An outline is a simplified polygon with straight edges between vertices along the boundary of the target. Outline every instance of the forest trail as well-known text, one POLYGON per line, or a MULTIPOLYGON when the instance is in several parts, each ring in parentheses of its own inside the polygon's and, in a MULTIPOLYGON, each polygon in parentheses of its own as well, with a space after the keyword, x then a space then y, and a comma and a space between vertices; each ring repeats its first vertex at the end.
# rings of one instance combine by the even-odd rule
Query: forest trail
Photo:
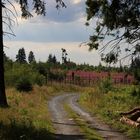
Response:
POLYGON ((65 94, 54 97, 49 103, 49 111, 50 109, 53 124, 56 131, 56 139, 59 140, 87 140, 87 138, 85 138, 85 134, 83 133, 81 133, 80 128, 77 123, 73 121, 73 118, 69 118, 67 112, 64 108, 65 103, 66 104, 77 114, 86 122, 87 122, 88 126, 89 127, 97 131, 98 134, 105 140, 129 140, 128 138, 121 133, 111 128, 107 125, 102 122, 94 116, 92 116, 86 111, 79 106, 77 101, 79 97, 79 94, 73 94, 67 93, 69 94, 65 94))

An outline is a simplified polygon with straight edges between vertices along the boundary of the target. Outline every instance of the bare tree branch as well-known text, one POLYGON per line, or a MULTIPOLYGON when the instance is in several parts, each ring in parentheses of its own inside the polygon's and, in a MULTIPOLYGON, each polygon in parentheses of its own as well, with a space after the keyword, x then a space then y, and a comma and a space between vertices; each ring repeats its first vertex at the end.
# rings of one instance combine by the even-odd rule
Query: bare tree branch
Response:
POLYGON ((3 33, 4 35, 7 34, 11 35, 16 37, 16 35, 12 33, 4 31, 3 33))

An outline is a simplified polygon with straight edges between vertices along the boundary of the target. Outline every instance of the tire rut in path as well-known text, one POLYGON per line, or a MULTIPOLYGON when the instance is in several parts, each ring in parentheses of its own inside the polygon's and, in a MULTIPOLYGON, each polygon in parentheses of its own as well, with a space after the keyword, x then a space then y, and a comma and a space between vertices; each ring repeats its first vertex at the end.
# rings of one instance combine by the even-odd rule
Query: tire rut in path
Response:
POLYGON ((128 138, 121 133, 111 128, 107 125, 100 121, 94 116, 92 116, 78 105, 77 101, 79 97, 79 94, 63 94, 65 95, 60 95, 56 97, 55 97, 49 102, 49 106, 52 116, 52 121, 56 130, 56 139, 63 140, 85 140, 84 135, 81 134, 77 125, 69 118, 67 118, 67 114, 65 110, 64 109, 63 105, 66 103, 70 106, 72 110, 82 117, 89 125, 89 127, 90 127, 96 130, 98 134, 102 136, 104 140, 129 140, 128 138))
POLYGON ((91 116, 90 113, 87 112, 79 106, 77 102, 79 98, 79 95, 77 94, 74 95, 70 97, 72 98, 69 98, 69 103, 68 103, 72 109, 73 110, 79 115, 86 121, 88 122, 89 126, 90 127, 96 130, 98 133, 99 134, 106 140, 131 140, 128 137, 116 130, 115 130, 108 125, 105 124, 96 117, 95 116, 91 116))
POLYGON ((55 139, 60 140, 84 140, 84 136, 80 133, 79 127, 75 124, 71 118, 68 118, 66 111, 64 109, 64 105, 69 97, 72 95, 70 94, 71 95, 67 94, 64 94, 66 95, 61 95, 53 98, 49 103, 49 107, 51 114, 52 118, 52 122, 55 129, 56 130, 55 139))

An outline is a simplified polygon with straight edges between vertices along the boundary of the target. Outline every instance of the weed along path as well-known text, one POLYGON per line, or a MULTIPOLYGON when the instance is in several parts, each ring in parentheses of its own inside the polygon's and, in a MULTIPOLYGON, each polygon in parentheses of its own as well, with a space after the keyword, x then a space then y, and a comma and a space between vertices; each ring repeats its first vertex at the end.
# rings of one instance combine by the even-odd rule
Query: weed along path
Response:
POLYGON ((79 94, 72 94, 68 93, 70 94, 65 94, 54 97, 49 103, 49 109, 51 113, 52 119, 53 124, 56 131, 56 133, 55 135, 57 140, 86 140, 90 139, 95 140, 128 140, 128 138, 122 134, 112 129, 107 125, 97 119, 96 117, 92 116, 78 105, 77 101, 79 97, 79 94), (89 135, 87 133, 91 134, 92 133, 93 136, 87 136, 89 135), (69 108, 70 109, 66 109, 65 106, 68 106, 69 108), (92 131, 96 132, 95 133, 90 132, 92 131), (81 121, 76 121, 79 119, 81 121), (72 114, 74 115, 69 115, 72 114))

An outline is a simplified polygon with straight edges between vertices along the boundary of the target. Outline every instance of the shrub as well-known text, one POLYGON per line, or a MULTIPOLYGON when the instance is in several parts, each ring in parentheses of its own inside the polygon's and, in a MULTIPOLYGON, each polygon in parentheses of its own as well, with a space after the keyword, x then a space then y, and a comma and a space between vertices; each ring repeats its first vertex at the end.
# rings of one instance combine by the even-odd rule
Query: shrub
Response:
POLYGON ((37 74, 35 79, 35 83, 40 86, 44 85, 46 83, 46 79, 45 76, 38 74, 37 74))
POLYGON ((109 78, 105 78, 107 79, 103 79, 99 84, 99 91, 100 89, 102 93, 107 93, 113 89, 113 85, 111 79, 109 78))
POLYGON ((28 77, 24 76, 21 76, 19 80, 17 81, 16 85, 16 89, 21 92, 23 91, 24 92, 28 92, 32 90, 32 84, 30 80, 29 81, 28 77))
POLYGON ((129 93, 134 97, 140 97, 140 87, 138 86, 134 86, 136 87, 133 87, 132 91, 129 93))

